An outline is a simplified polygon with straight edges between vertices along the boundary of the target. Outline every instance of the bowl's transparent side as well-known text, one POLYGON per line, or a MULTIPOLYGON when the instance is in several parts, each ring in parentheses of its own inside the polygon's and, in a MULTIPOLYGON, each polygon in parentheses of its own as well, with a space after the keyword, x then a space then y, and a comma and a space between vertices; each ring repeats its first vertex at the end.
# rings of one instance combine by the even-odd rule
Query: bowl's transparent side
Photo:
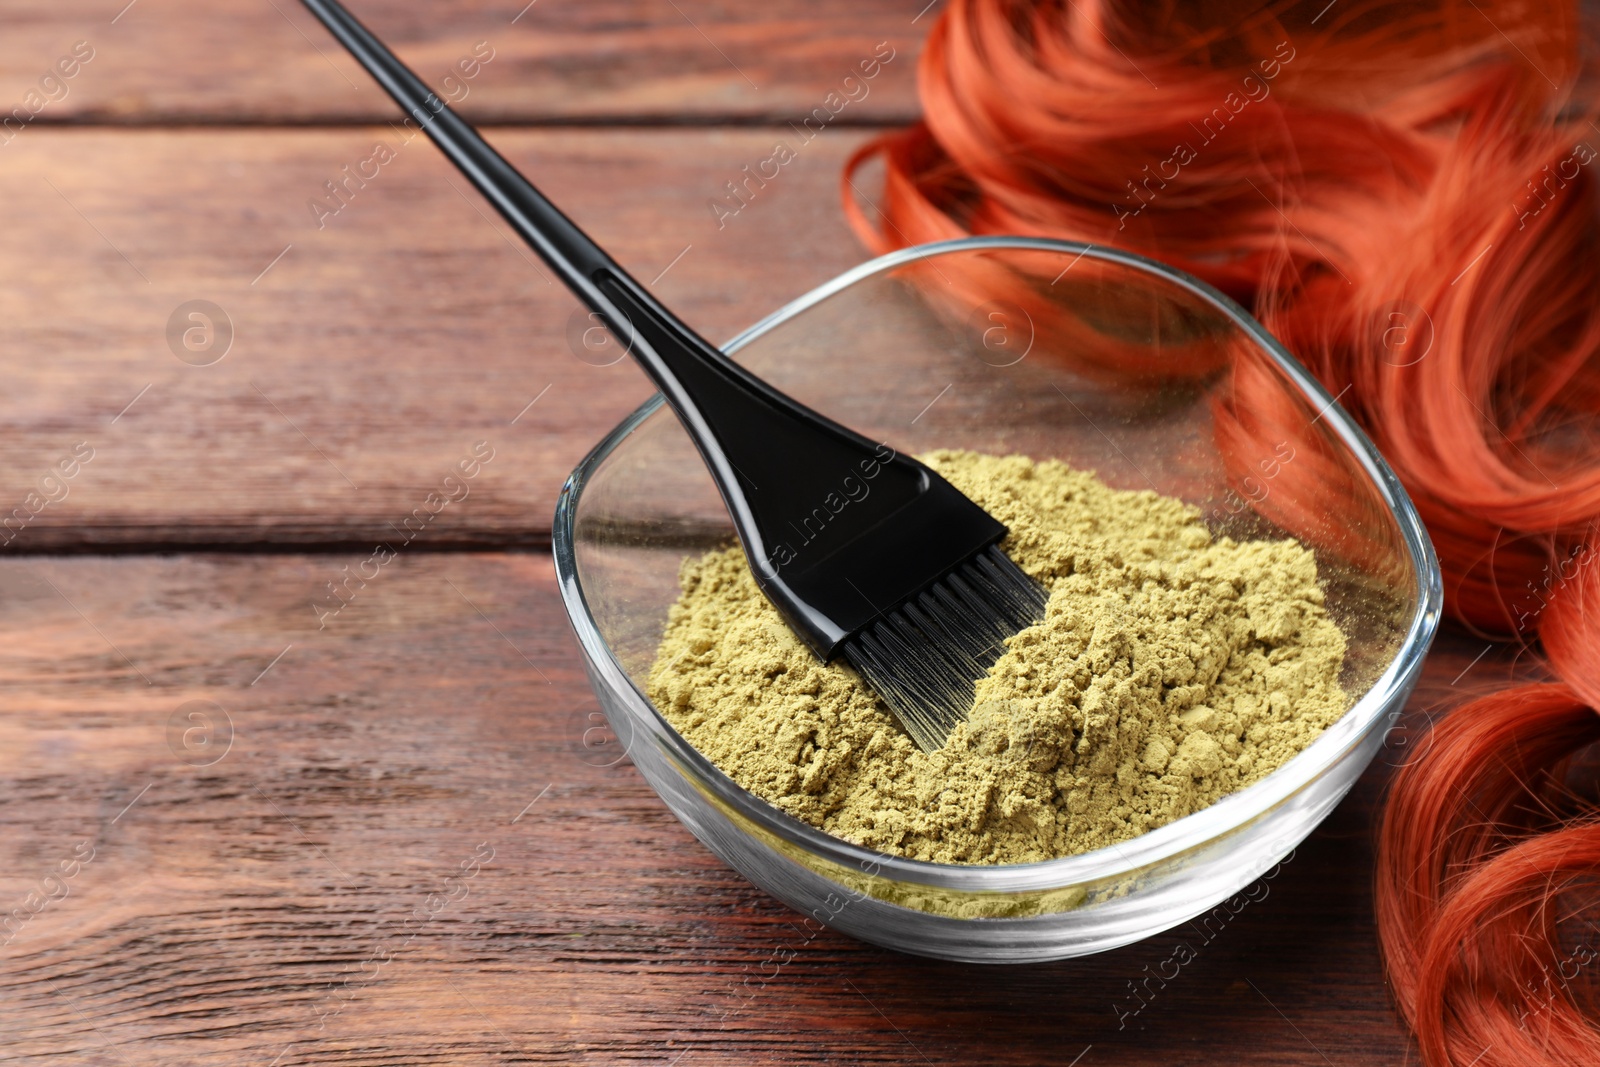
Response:
MULTIPOLYGON (((974 963, 1042 962, 1109 950, 1184 924, 1180 940, 1196 952, 1221 933, 1244 908, 1269 896, 1278 869, 1351 787, 1383 741, 1382 730, 1369 730, 1323 774, 1317 775, 1255 819, 1227 829, 1196 846, 1152 864, 1131 863, 1115 875, 1025 891, 957 890, 899 877, 869 856, 848 863, 819 856, 720 796, 699 770, 682 760, 646 721, 644 701, 612 661, 590 658, 588 668, 601 704, 636 766, 684 825, 719 858, 804 916, 871 943, 921 955, 974 963)), ((1402 707, 1409 686, 1395 696, 1394 709, 1402 707)))
MULTIPOLYGON (((1403 689, 1414 664, 1395 665, 1417 613, 1420 577, 1392 509, 1321 404, 1305 393, 1247 326, 1203 293, 1128 263, 1052 249, 962 249, 861 279, 751 336, 736 358, 803 402, 905 452, 953 447, 1061 459, 1123 489, 1150 489, 1191 502, 1220 536, 1298 537, 1315 551, 1329 606, 1348 639, 1345 690, 1358 701, 1380 680, 1403 689)), ((1048 959, 1114 947, 1206 911, 1262 875, 1311 830, 1352 784, 1372 754, 1399 691, 1367 704, 1327 733, 1318 774, 1304 755, 1272 777, 1290 782, 1282 800, 1242 820, 1228 801, 1179 822, 1202 830, 1156 861, 1112 862, 1113 874, 999 892, 947 886, 936 865, 892 863, 896 876, 820 856, 788 817, 731 789, 716 771, 673 754, 676 736, 642 696, 684 560, 732 537, 725 510, 691 443, 668 411, 647 415, 587 473, 572 520, 571 554, 577 581, 594 641, 584 644, 598 693, 637 765, 680 818, 718 855, 783 900, 859 937, 911 951, 963 959, 1048 959)))

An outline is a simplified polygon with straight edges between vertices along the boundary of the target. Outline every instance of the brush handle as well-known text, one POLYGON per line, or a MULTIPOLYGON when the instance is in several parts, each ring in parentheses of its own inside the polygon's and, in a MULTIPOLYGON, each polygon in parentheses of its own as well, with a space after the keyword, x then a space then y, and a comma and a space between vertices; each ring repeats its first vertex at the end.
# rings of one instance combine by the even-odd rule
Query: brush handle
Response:
POLYGON ((738 520, 746 509, 740 493, 728 491, 740 481, 739 465, 731 462, 719 443, 752 403, 799 407, 738 366, 668 310, 508 162, 336 0, 302 0, 305 4, 485 197, 574 294, 589 307, 651 377, 694 438, 738 520))
POLYGON ((654 381, 699 448, 755 561, 767 559, 768 550, 747 499, 765 481, 770 490, 780 479, 776 471, 760 472, 762 452, 816 453, 818 428, 825 425, 853 450, 873 443, 801 406, 734 363, 660 303, 462 119, 336 0, 301 0, 566 284, 601 320, 654 381))
MULTIPOLYGON (((629 303, 643 304, 687 335, 707 344, 657 302, 591 239, 508 162, 336 0, 303 0, 304 4, 487 199, 535 252, 559 275, 568 288, 601 317, 620 339, 631 340, 630 319, 602 283, 609 278, 631 291, 629 303)), ((663 368, 645 366, 654 376, 663 368)))

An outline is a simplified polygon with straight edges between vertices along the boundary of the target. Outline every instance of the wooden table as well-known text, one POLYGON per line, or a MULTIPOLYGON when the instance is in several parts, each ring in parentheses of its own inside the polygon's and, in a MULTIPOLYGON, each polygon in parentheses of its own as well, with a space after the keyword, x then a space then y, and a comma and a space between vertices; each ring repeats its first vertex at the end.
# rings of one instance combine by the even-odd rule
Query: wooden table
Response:
MULTIPOLYGON (((593 730, 596 711, 554 588, 547 538, 556 489, 584 450, 649 391, 631 365, 591 366, 567 347, 572 304, 426 143, 404 144, 392 108, 292 0, 11 0, 0 48, 0 110, 40 107, 0 145, 0 320, 6 387, 0 410, 0 504, 26 509, 0 559, 1 906, 25 917, 0 937, 0 1062, 95 1064, 863 1063, 1356 1064, 1396 1062, 1408 1047, 1386 995, 1371 919, 1372 829, 1385 778, 1431 706, 1507 668, 1470 638, 1446 637, 1404 730, 1350 798, 1241 915, 1135 1017, 1128 988, 1194 932, 1181 928, 1122 951, 1049 966, 979 969, 910 958, 800 926, 797 917, 712 859, 593 730), (480 439, 496 452, 471 492, 331 620, 314 608, 480 439), (393 156, 334 201, 323 184, 365 171, 382 141, 393 156)), ((914 115, 914 56, 933 12, 899 0, 779 0, 763 5, 684 0, 460 0, 430 5, 361 0, 354 7, 632 270, 711 337, 726 336, 861 258, 836 205, 841 159, 871 131, 914 115), (710 207, 883 41, 894 53, 869 88, 733 217, 710 207)))

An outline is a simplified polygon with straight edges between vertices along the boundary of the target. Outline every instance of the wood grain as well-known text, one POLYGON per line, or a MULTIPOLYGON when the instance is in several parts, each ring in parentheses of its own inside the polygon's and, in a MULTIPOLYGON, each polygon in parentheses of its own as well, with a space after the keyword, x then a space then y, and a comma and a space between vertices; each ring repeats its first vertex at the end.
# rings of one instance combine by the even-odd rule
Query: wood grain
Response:
MULTIPOLYGON (((915 114, 914 56, 934 13, 909 0, 781 0, 756 5, 717 0, 539 0, 455 0, 422 4, 392 0, 352 0, 349 7, 442 95, 450 95, 474 121, 505 123, 591 122, 788 121, 807 115, 883 44, 895 55, 838 116, 845 123, 903 122, 915 114), (470 80, 443 81, 483 41, 493 56, 470 80)), ((47 83, 34 122, 185 123, 307 123, 388 121, 397 111, 297 0, 263 0, 219 5, 201 0, 136 0, 118 15, 126 0, 11 0, 0 46, 0 114, 9 113, 76 42, 87 41, 94 57, 59 89, 47 83)))
MULTIPOLYGON (((0 156, 0 201, 13 207, 0 234, 0 343, 6 353, 6 403, 0 406, 0 513, 11 513, 75 444, 87 441, 95 457, 8 545, 7 552, 160 544, 372 543, 417 507, 478 439, 497 450, 467 505, 444 514, 427 535, 433 545, 546 544, 555 497, 565 473, 651 389, 629 360, 603 367, 575 356, 567 331, 577 306, 421 136, 411 143, 383 127, 313 131, 31 131, 0 156), (200 298, 222 307, 235 335, 221 362, 199 366, 221 346, 180 361, 166 331, 181 306, 200 298), (380 140, 395 152, 334 216, 314 216, 307 203, 346 167, 371 159, 380 140)), ((492 139, 629 268, 706 335, 720 341, 863 258, 838 209, 838 168, 863 133, 829 129, 802 147, 787 130, 496 131, 492 139), (797 146, 796 157, 734 216, 717 217, 707 203, 783 137, 797 146)))
POLYGON ((253 1065, 571 1063, 1049 1063, 1181 1065, 1349 1065, 1399 1062, 1408 1048, 1386 996, 1370 915, 1371 829, 1381 788, 1432 701, 1508 669, 1492 654, 1458 677, 1482 646, 1450 636, 1432 658, 1419 709, 1346 801, 1250 906, 1123 1027, 1128 986, 1194 934, 1183 927, 1121 951, 1048 966, 984 969, 920 960, 803 928, 797 917, 721 866, 671 817, 625 760, 584 744, 593 709, 545 556, 409 553, 321 632, 306 601, 353 556, 191 556, 0 561, 0 821, 0 902, 16 907, 85 840, 94 856, 0 951, 0 1053, 14 1063, 253 1065), (232 725, 229 748, 220 729, 188 737, 169 730, 174 714, 194 700, 215 702, 232 725), (434 893, 457 897, 425 923, 404 920, 434 893), (765 962, 776 951, 796 955, 775 973, 765 962))

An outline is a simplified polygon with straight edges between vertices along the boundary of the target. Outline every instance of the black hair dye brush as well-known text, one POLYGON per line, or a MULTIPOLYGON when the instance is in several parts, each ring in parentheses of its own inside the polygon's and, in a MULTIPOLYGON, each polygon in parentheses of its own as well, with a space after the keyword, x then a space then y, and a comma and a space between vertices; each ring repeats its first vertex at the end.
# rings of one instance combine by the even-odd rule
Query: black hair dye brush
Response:
POLYGON ((618 339, 650 376, 700 450, 732 517, 758 585, 815 654, 826 661, 841 657, 860 673, 924 750, 937 749, 970 709, 975 684, 1003 650, 1003 640, 1042 617, 1046 593, 997 548, 1007 528, 931 470, 811 411, 738 366, 669 312, 554 206, 335 0, 302 1, 618 339), (847 495, 846 479, 871 480, 871 493, 847 495))

